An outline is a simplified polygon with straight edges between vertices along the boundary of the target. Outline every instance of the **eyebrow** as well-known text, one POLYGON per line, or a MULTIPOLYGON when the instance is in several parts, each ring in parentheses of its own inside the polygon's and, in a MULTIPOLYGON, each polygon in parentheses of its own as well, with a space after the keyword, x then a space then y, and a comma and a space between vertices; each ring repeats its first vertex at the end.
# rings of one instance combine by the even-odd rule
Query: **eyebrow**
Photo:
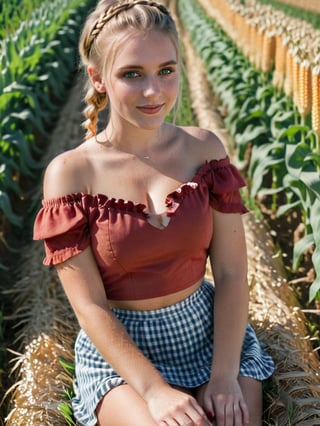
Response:
MULTIPOLYGON (((120 70, 131 69, 135 69, 139 70, 144 68, 143 67, 139 65, 129 65, 129 64, 124 66, 120 68, 118 69, 120 70)), ((171 60, 166 62, 165 62, 159 65, 159 69, 160 68, 171 65, 177 65, 177 61, 173 60, 171 60)))

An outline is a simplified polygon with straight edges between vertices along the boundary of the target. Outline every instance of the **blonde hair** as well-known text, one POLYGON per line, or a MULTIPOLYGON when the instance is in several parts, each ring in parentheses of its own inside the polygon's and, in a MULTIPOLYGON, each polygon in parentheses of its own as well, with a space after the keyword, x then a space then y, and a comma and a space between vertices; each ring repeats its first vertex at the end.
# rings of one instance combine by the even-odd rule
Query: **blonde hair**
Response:
MULTIPOLYGON (((83 66, 93 65, 101 75, 106 65, 112 63, 112 58, 115 54, 116 45, 112 42, 112 36, 115 43, 117 35, 127 29, 144 32, 153 31, 159 31, 164 33, 170 37, 176 49, 178 58, 180 59, 178 37, 177 30, 174 22, 168 10, 163 4, 148 0, 100 0, 95 9, 88 17, 85 23, 80 39, 79 50, 83 66)), ((107 94, 96 91, 88 77, 86 88, 87 90, 85 97, 87 105, 83 112, 86 119, 83 124, 87 131, 86 135, 86 139, 95 136, 97 132, 99 112, 106 108, 108 101, 107 94)))

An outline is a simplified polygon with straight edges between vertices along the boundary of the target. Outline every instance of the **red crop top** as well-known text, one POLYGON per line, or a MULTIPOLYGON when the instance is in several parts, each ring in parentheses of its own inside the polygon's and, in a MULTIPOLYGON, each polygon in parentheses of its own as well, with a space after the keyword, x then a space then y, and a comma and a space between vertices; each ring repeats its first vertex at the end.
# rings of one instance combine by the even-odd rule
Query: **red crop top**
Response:
POLYGON ((34 239, 45 241, 46 256, 43 263, 47 265, 56 265, 80 253, 90 244, 99 268, 108 298, 115 300, 135 300, 152 298, 170 294, 184 289, 201 279, 205 272, 207 253, 213 231, 211 207, 219 211, 229 213, 247 213, 240 196, 239 189, 245 184, 240 174, 227 158, 212 161, 203 165, 189 182, 183 184, 166 198, 167 214, 170 218, 168 226, 162 229, 157 228, 149 223, 145 205, 119 199, 109 198, 103 194, 94 195, 79 193, 68 195, 55 199, 42 200, 42 207, 37 216, 34 227, 34 239))

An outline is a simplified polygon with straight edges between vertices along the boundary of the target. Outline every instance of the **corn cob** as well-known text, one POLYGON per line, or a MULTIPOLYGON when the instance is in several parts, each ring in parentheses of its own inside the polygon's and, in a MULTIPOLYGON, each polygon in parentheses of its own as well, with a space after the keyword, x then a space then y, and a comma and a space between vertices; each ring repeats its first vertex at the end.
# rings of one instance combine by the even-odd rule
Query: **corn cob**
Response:
POLYGON ((279 34, 276 35, 275 48, 275 68, 273 78, 273 82, 274 86, 280 89, 282 89, 284 84, 286 68, 286 53, 287 47, 285 43, 285 39, 279 34))
POLYGON ((292 62, 291 64, 292 68, 292 75, 293 95, 293 100, 296 107, 299 108, 299 84, 300 64, 300 58, 298 54, 297 49, 295 49, 292 62))
POLYGON ((304 117, 308 115, 311 111, 312 102, 311 93, 311 65, 309 60, 306 59, 299 64, 299 70, 298 93, 298 109, 300 114, 304 117))
POLYGON ((285 77, 284 88, 285 94, 289 97, 291 97, 293 93, 293 53, 291 48, 290 47, 287 49, 286 56, 286 72, 285 77))
POLYGON ((250 20, 245 20, 244 37, 244 42, 243 51, 244 55, 248 58, 250 57, 251 45, 250 35, 251 29, 251 24, 250 20))
POLYGON ((315 133, 320 136, 320 65, 318 65, 314 67, 312 74, 312 128, 315 133))
POLYGON ((264 73, 269 71, 273 68, 275 55, 275 34, 269 31, 265 31, 262 38, 262 48, 261 65, 261 69, 264 73))
POLYGON ((258 27, 256 19, 254 19, 250 26, 250 48, 249 59, 251 63, 254 63, 255 61, 255 57, 256 45, 258 37, 258 27))

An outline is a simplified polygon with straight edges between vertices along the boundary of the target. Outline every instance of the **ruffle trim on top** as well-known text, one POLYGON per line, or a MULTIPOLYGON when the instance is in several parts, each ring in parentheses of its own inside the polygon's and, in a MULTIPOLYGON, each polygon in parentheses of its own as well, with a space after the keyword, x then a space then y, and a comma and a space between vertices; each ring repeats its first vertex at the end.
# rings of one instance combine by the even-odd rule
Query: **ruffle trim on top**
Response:
POLYGON ((206 186, 209 189, 210 205, 217 210, 224 213, 238 213, 243 214, 248 212, 248 210, 244 205, 239 190, 242 187, 246 186, 246 183, 237 169, 230 161, 228 156, 223 159, 206 162, 198 171, 192 180, 206 186))
POLYGON ((125 212, 129 212, 141 214, 145 214, 145 210, 146 208, 145 204, 141 203, 137 203, 129 200, 110 198, 106 195, 102 194, 93 195, 87 194, 82 193, 87 205, 91 207, 98 207, 104 209, 116 209, 125 212))
POLYGON ((165 202, 167 209, 167 216, 173 216, 186 196, 191 192, 198 188, 198 184, 195 182, 188 182, 183 184, 177 189, 168 195, 165 202))
MULTIPOLYGON (((245 182, 236 168, 230 163, 229 156, 223 159, 210 161, 201 166, 190 181, 181 184, 178 188, 167 195, 165 202, 168 212, 168 216, 172 216, 176 211, 184 199, 192 192, 199 187, 208 187, 212 202, 216 197, 216 203, 220 202, 222 208, 226 207, 230 201, 229 193, 234 196, 234 192, 239 190, 239 188, 245 186, 245 182), (220 199, 221 195, 225 196, 220 199)), ((81 192, 63 196, 53 199, 46 199, 42 201, 42 210, 46 211, 49 215, 56 213, 62 208, 67 215, 68 220, 73 217, 77 217, 77 210, 83 214, 91 208, 112 209, 117 209, 124 212, 131 212, 141 214, 148 216, 145 204, 123 199, 109 198, 107 195, 99 194, 94 195, 81 192)), ((236 205, 243 210, 243 206, 240 196, 236 205)))
POLYGON ((42 207, 47 210, 61 206, 74 206, 79 209, 84 210, 89 207, 110 208, 115 208, 124 211, 130 212, 143 213, 146 208, 144 204, 140 203, 136 203, 132 201, 128 201, 123 199, 110 198, 106 195, 102 194, 93 195, 80 192, 79 193, 71 194, 52 199, 46 199, 42 201, 42 207))
POLYGON ((206 162, 198 171, 195 175, 192 181, 199 182, 203 181, 207 185, 211 192, 219 194, 223 194, 237 190, 241 187, 247 185, 237 169, 230 162, 229 157, 225 158, 220 160, 211 160, 210 162, 206 162))

